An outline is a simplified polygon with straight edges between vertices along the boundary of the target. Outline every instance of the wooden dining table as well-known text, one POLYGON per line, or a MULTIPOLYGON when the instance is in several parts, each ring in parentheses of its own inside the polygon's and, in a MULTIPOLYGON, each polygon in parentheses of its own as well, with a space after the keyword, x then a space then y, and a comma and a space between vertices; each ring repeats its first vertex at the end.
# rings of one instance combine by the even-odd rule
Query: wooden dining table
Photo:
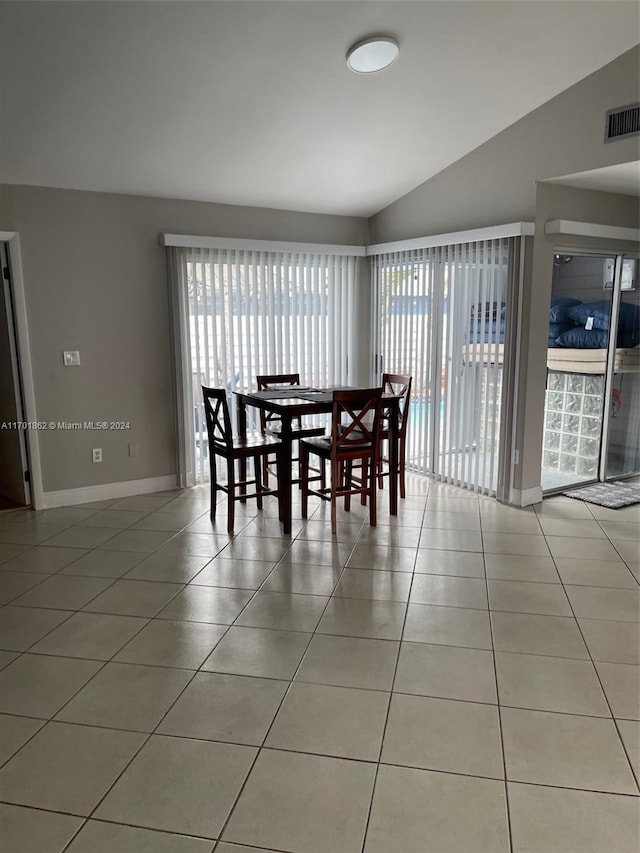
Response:
MULTIPOLYGON (((237 406, 237 427, 240 436, 247 436, 247 406, 278 417, 281 422, 280 437, 283 445, 282 452, 278 454, 279 515, 285 534, 290 534, 292 525, 292 481, 290 465, 292 457, 292 422, 300 417, 331 413, 333 391, 354 386, 338 386, 311 389, 293 386, 265 391, 234 392, 237 406)), ((389 510, 391 515, 398 515, 398 458, 399 422, 401 395, 382 394, 382 406, 389 423, 389 466, 391 474, 389 478, 389 510)))

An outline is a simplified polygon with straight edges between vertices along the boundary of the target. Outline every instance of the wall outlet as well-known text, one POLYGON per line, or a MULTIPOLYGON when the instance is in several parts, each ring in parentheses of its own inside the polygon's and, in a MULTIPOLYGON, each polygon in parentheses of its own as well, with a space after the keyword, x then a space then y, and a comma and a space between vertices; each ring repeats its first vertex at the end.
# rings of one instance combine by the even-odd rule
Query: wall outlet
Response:
POLYGON ((63 351, 63 362, 65 366, 80 366, 80 355, 79 351, 63 351))
POLYGON ((92 459, 93 463, 100 463, 103 461, 102 456, 102 448, 92 448, 92 459))

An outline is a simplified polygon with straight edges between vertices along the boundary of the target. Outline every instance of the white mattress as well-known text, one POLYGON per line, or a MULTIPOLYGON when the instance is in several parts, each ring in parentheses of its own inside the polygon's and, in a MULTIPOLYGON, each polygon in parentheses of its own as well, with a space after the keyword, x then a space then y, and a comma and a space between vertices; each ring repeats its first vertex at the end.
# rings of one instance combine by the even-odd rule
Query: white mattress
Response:
MULTIPOLYGON (((607 349, 585 349, 559 348, 547 349, 547 367, 550 371, 589 374, 604 374, 606 370, 607 349)), ((503 364, 504 354, 504 344, 488 346, 486 350, 482 346, 469 344, 463 348, 463 359, 466 364, 503 364)), ((630 349, 620 348, 615 350, 614 372, 640 372, 640 347, 630 349)))
MULTIPOLYGON (((607 349, 589 349, 549 348, 547 354, 547 366, 549 370, 560 372, 568 372, 588 374, 602 374, 606 373, 607 349)), ((615 350, 614 363, 614 372, 618 373, 625 372, 640 372, 640 349, 636 348, 630 349, 619 348, 615 350)))

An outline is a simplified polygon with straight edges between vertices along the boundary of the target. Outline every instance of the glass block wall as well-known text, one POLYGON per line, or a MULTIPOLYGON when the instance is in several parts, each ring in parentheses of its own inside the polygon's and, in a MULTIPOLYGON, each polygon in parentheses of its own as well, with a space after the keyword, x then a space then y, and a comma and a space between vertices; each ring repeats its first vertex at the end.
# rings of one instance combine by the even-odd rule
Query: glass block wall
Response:
POLYGON ((604 392, 604 376, 550 372, 548 373, 543 446, 543 468, 560 473, 573 474, 580 478, 597 478, 602 419, 602 407, 604 392))

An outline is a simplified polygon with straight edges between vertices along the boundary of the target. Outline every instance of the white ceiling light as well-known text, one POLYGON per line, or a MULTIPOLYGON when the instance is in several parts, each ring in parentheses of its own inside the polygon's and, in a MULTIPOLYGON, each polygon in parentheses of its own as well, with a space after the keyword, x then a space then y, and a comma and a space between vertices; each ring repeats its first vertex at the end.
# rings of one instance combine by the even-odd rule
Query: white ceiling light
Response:
POLYGON ((399 55, 399 46, 396 40, 390 37, 380 36, 367 38, 353 45, 347 53, 347 66, 356 73, 370 73, 379 71, 389 66, 399 55))

